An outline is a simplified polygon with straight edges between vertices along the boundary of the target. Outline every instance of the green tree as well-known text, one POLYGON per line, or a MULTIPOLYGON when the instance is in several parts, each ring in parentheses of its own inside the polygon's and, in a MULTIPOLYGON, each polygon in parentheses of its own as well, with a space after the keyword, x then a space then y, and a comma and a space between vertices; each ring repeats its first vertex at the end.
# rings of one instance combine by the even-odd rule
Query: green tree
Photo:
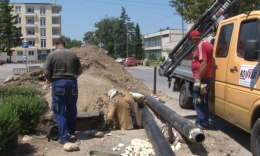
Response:
POLYGON ((144 58, 144 54, 143 51, 144 51, 142 47, 143 46, 142 42, 142 38, 140 30, 139 24, 137 23, 134 29, 134 33, 132 43, 131 45, 133 46, 133 50, 136 58, 140 60, 144 58))
MULTIPOLYGON (((189 22, 193 22, 197 20, 215 1, 216 0, 203 0, 205 1, 197 0, 192 0, 194 1, 188 0, 170 0, 170 6, 174 7, 177 13, 181 15, 183 18, 185 20, 189 22)), ((240 12, 243 12, 250 11, 254 10, 260 6, 260 1, 244 0, 238 0, 239 3, 240 1, 240 12)))
POLYGON ((19 46, 21 46, 23 38, 22 40, 21 36, 22 37, 21 31, 21 27, 17 27, 16 25, 18 21, 17 22, 18 15, 19 14, 15 15, 12 14, 14 6, 12 5, 11 7, 9 4, 9 0, 0 0, 0 40, 1 50, 2 52, 6 52, 9 57, 9 61, 11 61, 12 51, 13 51, 12 48, 19 46))
POLYGON ((70 49, 70 48, 74 47, 78 47, 82 45, 82 41, 80 41, 73 39, 73 40, 70 38, 63 35, 61 37, 63 38, 66 44, 66 48, 70 49))
POLYGON ((97 43, 100 42, 102 42, 104 46, 103 45, 103 49, 107 50, 109 55, 113 56, 114 54, 115 48, 114 44, 115 40, 115 35, 113 33, 117 27, 119 20, 116 18, 113 17, 109 18, 107 17, 96 23, 95 24, 96 29, 95 34, 95 36, 97 43))
POLYGON ((123 7, 122 6, 122 11, 120 16, 119 19, 119 24, 116 30, 116 35, 115 33, 116 39, 117 52, 122 53, 127 55, 128 49, 128 43, 132 36, 133 36, 134 24, 135 23, 130 22, 130 19, 126 12, 125 8, 123 7))
MULTIPOLYGON (((84 36, 83 40, 85 43, 97 45, 100 41, 104 44, 103 49, 107 50, 109 55, 113 57, 114 57, 120 54, 124 54, 126 57, 126 52, 128 51, 130 55, 133 54, 137 55, 136 54, 141 50, 136 50, 135 46, 135 42, 139 42, 142 43, 142 39, 141 41, 136 39, 135 38, 136 32, 140 32, 137 35, 139 39, 141 38, 140 29, 138 25, 138 31, 135 30, 134 23, 130 22, 130 19, 126 13, 125 9, 126 8, 122 7, 122 12, 120 17, 119 18, 113 17, 107 17, 107 16, 103 19, 102 19, 94 25, 96 29, 95 31, 89 31, 84 34, 84 36)), ((142 44, 138 45, 142 46, 142 44)))
POLYGON ((83 42, 86 44, 95 44, 96 46, 97 42, 97 41, 95 37, 95 32, 93 31, 89 31, 85 33, 83 38, 83 42))

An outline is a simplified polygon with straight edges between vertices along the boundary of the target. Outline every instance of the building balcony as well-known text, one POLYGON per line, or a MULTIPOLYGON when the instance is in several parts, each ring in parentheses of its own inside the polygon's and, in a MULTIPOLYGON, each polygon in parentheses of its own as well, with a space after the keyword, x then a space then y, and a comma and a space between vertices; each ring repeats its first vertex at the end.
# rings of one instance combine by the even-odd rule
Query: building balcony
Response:
POLYGON ((61 35, 55 34, 54 35, 53 33, 52 38, 57 39, 61 37, 61 35))
POLYGON ((24 25, 26 29, 27 28, 35 28, 36 26, 36 24, 29 23, 24 25))
POLYGON ((29 34, 25 35, 25 38, 28 39, 33 39, 37 38, 37 36, 32 34, 29 34))
POLYGON ((52 13, 52 17, 60 17, 60 13, 52 13))
POLYGON ((38 49, 38 47, 33 45, 29 45, 28 49, 38 49))
POLYGON ((60 28, 60 24, 52 24, 52 28, 60 28))
POLYGON ((23 14, 25 15, 23 16, 28 17, 36 17, 36 13, 28 12, 27 12, 23 14))

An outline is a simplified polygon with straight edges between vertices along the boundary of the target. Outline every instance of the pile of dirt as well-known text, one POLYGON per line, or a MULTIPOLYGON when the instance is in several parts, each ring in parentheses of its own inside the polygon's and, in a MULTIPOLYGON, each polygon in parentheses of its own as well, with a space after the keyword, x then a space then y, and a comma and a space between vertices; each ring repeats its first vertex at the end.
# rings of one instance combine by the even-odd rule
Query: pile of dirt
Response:
MULTIPOLYGON (((140 91, 144 91, 148 93, 153 92, 141 82, 126 71, 124 67, 116 62, 111 57, 107 55, 105 50, 101 49, 96 46, 90 45, 84 45, 86 46, 71 48, 72 51, 76 53, 80 60, 83 68, 83 73, 78 79, 79 93, 77 105, 79 114, 94 113, 98 112, 102 114, 107 114, 107 105, 108 99, 107 94, 110 89, 114 88, 118 90, 119 92, 128 91, 133 88, 140 91)), ((46 93, 46 99, 50 106, 51 103, 51 84, 44 77, 42 69, 38 69, 31 72, 7 78, 1 85, 7 85, 34 86, 46 93)), ((51 110, 45 115, 44 119, 49 120, 53 119, 51 110)))

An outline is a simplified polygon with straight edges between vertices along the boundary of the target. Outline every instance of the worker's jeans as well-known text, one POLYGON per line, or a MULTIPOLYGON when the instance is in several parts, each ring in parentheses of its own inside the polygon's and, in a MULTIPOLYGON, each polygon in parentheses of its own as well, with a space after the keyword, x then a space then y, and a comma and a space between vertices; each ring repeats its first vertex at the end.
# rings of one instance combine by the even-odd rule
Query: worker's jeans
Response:
POLYGON ((205 84, 207 85, 206 90, 207 88, 207 93, 205 94, 201 94, 200 89, 198 89, 195 87, 193 87, 193 95, 194 99, 193 100, 194 104, 194 108, 195 108, 197 114, 196 121, 195 123, 200 125, 201 126, 205 127, 209 127, 209 119, 208 102, 208 97, 210 89, 210 85, 212 80, 212 78, 201 79, 201 84, 205 84))
POLYGON ((54 113, 54 116, 56 120, 58 126, 59 132, 59 142, 63 144, 69 141, 68 133, 72 135, 76 134, 75 133, 76 125, 77 109, 76 105, 78 96, 78 91, 77 82, 76 80, 66 79, 61 79, 53 82, 52 87, 52 109, 54 113))

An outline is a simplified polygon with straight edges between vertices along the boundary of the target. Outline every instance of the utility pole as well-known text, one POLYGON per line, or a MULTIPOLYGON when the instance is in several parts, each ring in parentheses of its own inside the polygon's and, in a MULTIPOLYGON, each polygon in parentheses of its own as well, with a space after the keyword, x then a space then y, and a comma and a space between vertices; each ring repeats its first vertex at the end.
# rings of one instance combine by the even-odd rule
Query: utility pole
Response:
POLYGON ((126 25, 126 55, 127 53, 126 57, 128 57, 128 37, 127 24, 126 25))

